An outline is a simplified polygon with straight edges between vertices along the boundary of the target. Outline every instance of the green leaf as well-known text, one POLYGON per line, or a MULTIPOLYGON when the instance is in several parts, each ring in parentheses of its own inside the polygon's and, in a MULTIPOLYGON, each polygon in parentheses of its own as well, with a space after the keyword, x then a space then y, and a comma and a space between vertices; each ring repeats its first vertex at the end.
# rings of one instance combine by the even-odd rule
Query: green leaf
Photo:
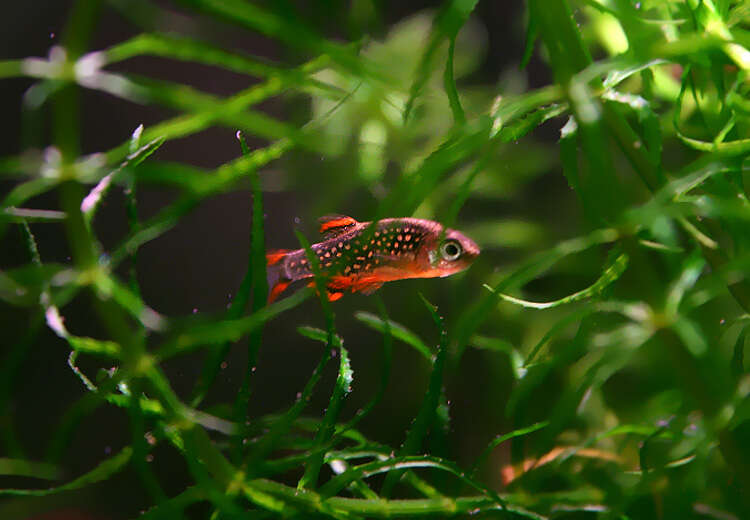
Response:
POLYGON ((580 322, 585 317, 595 311, 589 308, 583 308, 568 315, 557 321, 545 334, 530 351, 523 363, 523 367, 527 367, 531 364, 542 347, 554 337, 572 323, 580 322))
POLYGON ((146 328, 155 331, 163 331, 168 329, 168 321, 154 310, 145 304, 138 294, 134 293, 131 289, 121 283, 111 275, 102 272, 96 273, 94 278, 95 286, 100 293, 103 299, 111 298, 127 311, 146 328))
POLYGON ((24 208, 9 207, 3 209, 0 213, 0 221, 16 223, 27 222, 48 222, 50 223, 59 222, 66 218, 66 213, 52 210, 44 210, 24 208))
POLYGON ((455 45, 455 37, 449 41, 448 56, 445 67, 444 78, 444 86, 451 110, 453 115, 455 125, 463 125, 467 120, 460 101, 453 74, 453 60, 455 45))
MULTIPOLYGON (((447 351, 448 340, 443 317, 438 314, 437 308, 424 297, 420 293, 420 297, 431 315, 440 332, 440 343, 434 360, 427 390, 419 411, 409 430, 403 443, 398 452, 402 456, 415 454, 421 449, 423 441, 428 432, 432 428, 438 413, 438 408, 443 390, 443 376, 447 351)), ((388 474, 383 487, 383 494, 387 496, 400 477, 402 472, 397 471, 388 474)))
MULTIPOLYGON (((500 293, 495 293, 500 298, 505 301, 528 308, 539 309, 547 309, 570 303, 584 300, 598 295, 607 287, 616 281, 620 277, 627 267, 629 258, 624 252, 615 258, 604 270, 598 279, 590 286, 566 297, 556 300, 548 302, 532 302, 523 300, 507 295, 500 293)), ((486 284, 483 286, 489 291, 494 293, 494 288, 486 284)))
POLYGON ((140 125, 132 134, 129 147, 130 153, 120 165, 114 170, 102 178, 83 200, 81 204, 81 210, 87 223, 90 223, 101 201, 113 183, 119 181, 121 176, 130 168, 137 166, 158 150, 165 143, 166 137, 157 137, 141 147, 140 143, 144 125, 140 125))
MULTIPOLYGON (((520 64, 520 69, 525 69, 529 62, 533 54, 536 41, 538 37, 538 31, 537 18, 528 14, 528 21, 526 29, 526 33, 524 49, 520 64)), ((527 10, 529 9, 527 3, 527 10)))
POLYGON ((539 422, 524 428, 517 429, 505 434, 496 437, 485 449, 472 466, 472 473, 476 473, 480 466, 497 446, 508 440, 530 434, 547 426, 549 422, 544 420, 543 422, 539 422))
POLYGON ((432 363, 433 358, 433 354, 430 348, 415 334, 401 325, 390 320, 386 322, 381 318, 368 312, 362 311, 358 311, 353 315, 361 322, 373 329, 383 333, 388 333, 394 337, 411 346, 426 359, 432 363))
MULTIPOLYGON (((328 332, 318 328, 307 326, 301 326, 296 329, 303 336, 321 342, 325 344, 328 342, 328 332)), ((333 344, 336 348, 340 348, 343 344, 343 339, 339 336, 335 334, 333 344)))
MULTIPOLYGON (((146 33, 117 44, 103 51, 105 62, 110 63, 115 63, 129 59, 133 57, 146 55, 172 58, 189 63, 200 63, 258 77, 268 77, 289 74, 293 72, 250 57, 227 51, 211 44, 180 35, 155 33, 146 33)), ((303 80, 304 76, 296 75, 296 80, 303 80)))
MULTIPOLYGON (((358 411, 354 418, 347 423, 341 430, 342 435, 352 428, 361 420, 369 414, 372 410, 382 399, 385 393, 390 378, 392 359, 392 354, 393 334, 391 328, 391 323, 388 317, 386 307, 382 300, 378 296, 377 303, 381 313, 381 322, 384 326, 383 337, 382 374, 380 382, 380 386, 366 406, 358 411)), ((354 313, 356 318, 358 313, 354 313)))
MULTIPOLYGON (((351 392, 351 384, 353 380, 353 374, 347 350, 340 343, 339 350, 340 363, 337 380, 326 411, 315 439, 315 444, 318 449, 325 446, 333 436, 336 424, 345 396, 351 392)), ((298 488, 312 488, 316 487, 319 473, 324 461, 325 453, 320 449, 317 454, 312 455, 307 461, 304 473, 298 484, 298 488)))
POLYGON ((110 358, 119 358, 122 356, 120 345, 112 341, 104 340, 99 340, 88 337, 84 337, 69 335, 65 338, 71 347, 74 351, 98 355, 110 358))
POLYGON ((185 4, 204 11, 270 37, 275 38, 292 46, 298 48, 318 54, 327 54, 339 66, 357 75, 378 75, 364 59, 355 55, 352 50, 340 44, 325 40, 313 30, 294 17, 286 18, 278 15, 257 5, 241 0, 223 0, 219 2, 211 0, 180 0, 185 4))
POLYGON ((184 326, 182 331, 173 333, 170 338, 163 343, 157 352, 157 357, 161 359, 167 359, 181 353, 188 352, 200 346, 206 346, 227 341, 239 341, 243 336, 289 309, 296 307, 310 295, 310 291, 304 289, 286 298, 274 303, 246 317, 232 320, 224 320, 213 322, 207 322, 201 319, 191 320, 196 323, 184 326))
POLYGON ((20 459, 4 458, 0 458, 0 475, 32 477, 37 479, 54 480, 59 479, 62 473, 61 468, 55 465, 20 459))
POLYGON ((458 97, 453 78, 453 54, 456 36, 477 4, 477 0, 445 0, 434 20, 433 29, 420 61, 403 114, 403 122, 407 122, 412 111, 415 101, 428 81, 432 73, 438 50, 446 39, 449 41, 449 46, 444 75, 444 85, 454 117, 455 123, 459 125, 464 123, 466 119, 458 97))
POLYGON ((405 470, 417 468, 433 468, 450 473, 471 487, 481 492, 500 509, 505 509, 505 502, 493 491, 468 476, 454 464, 432 456, 400 456, 352 467, 343 473, 333 478, 319 489, 322 497, 330 497, 337 493, 352 481, 365 479, 387 471, 389 475, 395 472, 401 473, 405 470))
POLYGON ((468 340, 495 307, 496 295, 511 287, 521 286, 540 274, 564 257, 583 251, 595 245, 614 242, 621 236, 616 229, 599 229, 585 236, 568 240, 560 243, 554 247, 539 253, 531 258, 515 269, 492 288, 492 294, 488 294, 463 312, 456 327, 455 342, 458 348, 462 349, 468 340))
POLYGON ((46 496, 66 491, 70 491, 83 488, 109 478, 113 475, 118 472, 129 462, 133 452, 131 447, 125 447, 121 452, 99 464, 96 468, 72 481, 61 486, 45 489, 0 489, 0 495, 31 496, 46 496))
POLYGON ((745 373, 744 360, 745 341, 749 327, 744 327, 739 334, 734 346, 732 359, 731 360, 730 366, 733 376, 737 379, 745 373))

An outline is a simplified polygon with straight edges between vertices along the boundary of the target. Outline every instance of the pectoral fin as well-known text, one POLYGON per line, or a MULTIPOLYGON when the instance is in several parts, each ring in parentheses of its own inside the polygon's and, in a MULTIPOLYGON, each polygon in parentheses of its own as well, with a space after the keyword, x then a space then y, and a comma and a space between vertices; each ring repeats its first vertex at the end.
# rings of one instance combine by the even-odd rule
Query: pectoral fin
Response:
POLYGON ((371 294, 381 287, 383 283, 380 278, 373 276, 360 276, 354 275, 352 276, 333 276, 328 284, 328 288, 330 291, 347 290, 353 293, 358 292, 367 295, 371 294))

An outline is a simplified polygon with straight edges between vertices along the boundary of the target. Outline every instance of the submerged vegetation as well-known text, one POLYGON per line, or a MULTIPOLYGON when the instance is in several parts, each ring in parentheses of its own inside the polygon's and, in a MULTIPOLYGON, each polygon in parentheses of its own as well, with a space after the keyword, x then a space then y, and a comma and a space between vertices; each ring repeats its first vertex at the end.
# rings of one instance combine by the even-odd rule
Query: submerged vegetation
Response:
POLYGON ((102 518, 376 517, 473 515, 496 518, 750 518, 750 376, 744 356, 750 321, 750 164, 750 9, 746 2, 726 0, 529 0, 523 4, 447 0, 432 10, 393 20, 385 6, 373 1, 322 2, 315 9, 286 2, 252 3, 246 0, 104 1, 73 1, 64 31, 47 56, 0 60, 1 81, 25 81, 17 150, 0 159, 0 249, 0 312, 4 329, 0 386, 0 518, 23 518, 48 511, 83 510, 102 518), (470 271, 449 279, 394 282, 373 296, 351 295, 329 303, 311 244, 315 216, 348 212, 362 221, 406 215, 436 220, 470 235, 484 250, 470 271), (292 228, 316 275, 316 286, 267 305, 266 248, 295 244, 292 228), (492 68, 492 40, 506 27, 516 44, 501 71, 492 68), (91 149, 129 110, 142 119, 112 146, 91 149), (98 45, 106 18, 125 21, 133 37, 98 45), (239 245, 202 243, 238 227, 246 239, 239 245), (209 256, 209 269, 190 272, 193 255, 209 256), (229 302, 208 303, 209 294, 228 294, 229 302), (106 108, 91 129, 92 107, 106 108), (211 84, 214 76, 242 89, 211 84))

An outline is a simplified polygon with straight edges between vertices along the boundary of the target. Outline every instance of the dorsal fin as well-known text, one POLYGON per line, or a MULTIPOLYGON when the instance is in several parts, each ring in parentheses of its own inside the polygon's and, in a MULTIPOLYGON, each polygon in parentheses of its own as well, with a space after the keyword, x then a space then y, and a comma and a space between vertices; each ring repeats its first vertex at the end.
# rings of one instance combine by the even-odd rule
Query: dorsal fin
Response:
POLYGON ((287 254, 292 251, 288 249, 276 249, 268 251, 266 255, 267 265, 271 266, 277 263, 283 259, 287 254))
POLYGON ((327 215, 319 218, 320 225, 319 232, 324 235, 335 236, 348 231, 354 226, 358 224, 358 221, 349 216, 341 215, 327 215))

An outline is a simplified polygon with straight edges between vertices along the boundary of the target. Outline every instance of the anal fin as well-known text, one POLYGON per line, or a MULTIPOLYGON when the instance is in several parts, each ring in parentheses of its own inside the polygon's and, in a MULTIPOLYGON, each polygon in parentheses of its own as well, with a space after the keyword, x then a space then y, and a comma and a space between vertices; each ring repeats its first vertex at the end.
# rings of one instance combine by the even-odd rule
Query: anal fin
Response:
POLYGON ((370 295, 377 291, 381 286, 382 288, 383 283, 370 283, 364 286, 358 291, 365 295, 370 295))
POLYGON ((327 291, 327 296, 329 301, 333 302, 339 300, 342 296, 343 298, 343 293, 341 292, 335 292, 327 291))
POLYGON ((353 293, 358 292, 366 295, 370 295, 380 288, 384 282, 378 277, 370 275, 354 275, 350 276, 336 276, 332 277, 328 285, 329 290, 347 290, 353 293))
MULTIPOLYGON (((331 302, 336 301, 343 297, 344 293, 328 287, 326 290, 326 295, 327 299, 331 302)), ((312 281, 307 284, 308 287, 316 289, 316 285, 315 281, 312 281)), ((316 291, 317 293, 317 288, 316 291)))
POLYGON ((269 304, 276 300, 280 294, 284 292, 291 282, 286 280, 281 280, 276 283, 271 289, 268 298, 267 303, 269 304))

